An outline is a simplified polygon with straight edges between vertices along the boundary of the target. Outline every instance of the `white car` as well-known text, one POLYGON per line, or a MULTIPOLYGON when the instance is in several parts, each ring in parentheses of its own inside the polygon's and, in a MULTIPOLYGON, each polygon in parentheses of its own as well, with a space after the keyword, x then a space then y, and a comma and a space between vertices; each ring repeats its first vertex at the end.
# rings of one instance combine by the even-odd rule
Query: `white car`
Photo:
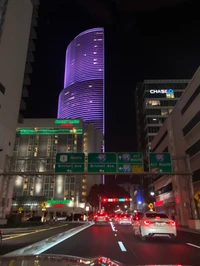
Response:
POLYGON ((143 241, 148 237, 167 237, 173 239, 175 239, 177 235, 177 230, 175 221, 171 220, 165 213, 151 212, 146 212, 148 213, 144 213, 138 222, 138 232, 140 236, 143 241))
POLYGON ((131 219, 130 215, 126 214, 122 214, 121 217, 120 215, 117 222, 119 222, 117 223, 121 225, 124 224, 128 225, 132 225, 132 217, 131 219))

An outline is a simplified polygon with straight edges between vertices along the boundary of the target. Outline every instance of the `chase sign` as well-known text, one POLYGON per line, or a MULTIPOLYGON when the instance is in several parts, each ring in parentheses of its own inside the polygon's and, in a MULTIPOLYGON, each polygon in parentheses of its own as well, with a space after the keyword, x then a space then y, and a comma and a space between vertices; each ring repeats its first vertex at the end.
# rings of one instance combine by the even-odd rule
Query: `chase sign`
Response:
POLYGON ((150 90, 150 93, 153 94, 159 94, 157 93, 162 94, 168 94, 166 93, 170 94, 174 93, 174 90, 172 89, 168 89, 166 90, 150 90))

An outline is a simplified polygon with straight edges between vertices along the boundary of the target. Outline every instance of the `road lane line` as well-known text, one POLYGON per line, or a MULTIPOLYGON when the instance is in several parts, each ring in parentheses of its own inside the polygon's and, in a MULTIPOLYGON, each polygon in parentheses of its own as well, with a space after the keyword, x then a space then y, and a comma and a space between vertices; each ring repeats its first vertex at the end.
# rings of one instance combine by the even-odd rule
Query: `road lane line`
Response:
POLYGON ((15 234, 11 235, 8 237, 2 238, 2 241, 10 240, 14 238, 17 238, 29 235, 34 234, 41 232, 48 231, 53 229, 57 229, 63 227, 68 226, 68 224, 64 225, 58 226, 42 229, 40 229, 33 231, 25 233, 17 234, 16 236, 15 234))
POLYGON ((126 252, 127 251, 125 247, 121 241, 118 241, 119 246, 121 250, 121 251, 126 252))
POLYGON ((189 245, 193 247, 195 247, 200 249, 200 246, 192 244, 193 243, 187 243, 187 245, 189 245))
POLYGON ((111 227, 113 231, 117 231, 116 230, 112 222, 110 222, 111 227))

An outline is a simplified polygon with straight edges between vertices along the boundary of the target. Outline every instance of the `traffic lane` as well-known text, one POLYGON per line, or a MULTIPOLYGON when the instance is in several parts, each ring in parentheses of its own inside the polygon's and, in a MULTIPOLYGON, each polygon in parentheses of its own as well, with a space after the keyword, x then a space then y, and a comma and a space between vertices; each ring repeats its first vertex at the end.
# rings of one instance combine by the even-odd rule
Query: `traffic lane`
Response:
POLYGON ((117 232, 114 232, 110 225, 94 225, 64 241, 50 249, 46 250, 43 254, 52 254, 67 255, 71 255, 80 257, 91 258, 100 256, 104 256, 109 258, 126 264, 133 265, 138 265, 138 258, 131 252, 122 251, 122 246, 121 248, 118 242, 121 242, 121 238, 119 238, 117 232))
POLYGON ((183 243, 191 243, 200 247, 200 233, 198 234, 199 233, 194 233, 182 231, 180 231, 182 230, 178 231, 178 237, 177 241, 181 241, 183 243))
POLYGON ((43 231, 41 230, 35 230, 35 232, 27 232, 26 236, 22 234, 18 236, 13 236, 12 238, 8 238, 4 239, 0 248, 0 255, 4 255, 5 254, 27 246, 40 241, 46 239, 50 237, 66 231, 78 226, 83 225, 78 223, 74 223, 72 224, 68 224, 65 226, 53 228, 53 226, 51 229, 49 228, 43 231))
POLYGON ((118 233, 121 238, 124 245, 127 250, 130 250, 136 254, 140 260, 140 264, 172 264, 195 265, 199 265, 200 255, 200 249, 187 245, 184 238, 182 238, 182 234, 178 236, 177 240, 173 241, 173 242, 169 239, 149 239, 144 242, 139 239, 139 237, 133 235, 133 227, 129 226, 117 225, 116 228, 118 233))

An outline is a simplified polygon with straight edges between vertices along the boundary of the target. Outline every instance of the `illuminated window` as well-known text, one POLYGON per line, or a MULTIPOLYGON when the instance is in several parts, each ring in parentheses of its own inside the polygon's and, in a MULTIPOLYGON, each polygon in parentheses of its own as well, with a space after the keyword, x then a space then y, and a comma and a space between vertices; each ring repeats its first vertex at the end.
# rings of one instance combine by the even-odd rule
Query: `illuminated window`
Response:
POLYGON ((23 188, 25 189, 23 190, 27 190, 27 186, 28 188, 27 184, 24 184, 23 188))
POLYGON ((97 62, 93 62, 93 64, 99 64, 97 62))
POLYGON ((93 54, 97 54, 97 52, 93 52, 93 54))
POLYGON ((86 179, 82 179, 82 182, 85 183, 88 181, 86 179))
POLYGON ((156 100, 152 100, 154 101, 146 101, 146 106, 159 106, 160 105, 160 101, 156 100))
POLYGON ((174 93, 166 93, 166 98, 174 98, 174 96, 175 98, 174 93))
POLYGON ((90 88, 92 88, 92 85, 87 86, 90 88))
POLYGON ((77 144, 77 140, 74 140, 74 144, 76 145, 77 144))
POLYGON ((87 187, 88 186, 84 185, 83 184, 82 189, 86 189, 87 187))
POLYGON ((168 113, 170 114, 173 110, 174 109, 168 109, 168 113))
POLYGON ((99 71, 102 71, 102 69, 99 69, 99 71))
POLYGON ((97 39, 94 39, 94 41, 97 41, 97 39))
POLYGON ((83 55, 86 56, 86 54, 83 55))
POLYGON ((80 46, 80 44, 75 45, 78 46, 80 46))
POLYGON ((84 136, 87 136, 89 134, 85 133, 84 132, 84 136))
POLYGON ((82 192, 82 196, 86 196, 88 194, 86 192, 82 192))
POLYGON ((58 140, 57 139, 53 142, 56 144, 58 144, 58 140))
POLYGON ((28 151, 32 151, 32 146, 29 145, 28 150, 28 151))
POLYGON ((34 152, 34 157, 37 157, 37 152, 34 152))
POLYGON ((25 178, 25 181, 23 182, 28 183, 28 178, 25 178))
POLYGON ((166 109, 161 109, 161 115, 168 115, 168 110, 166 109))

